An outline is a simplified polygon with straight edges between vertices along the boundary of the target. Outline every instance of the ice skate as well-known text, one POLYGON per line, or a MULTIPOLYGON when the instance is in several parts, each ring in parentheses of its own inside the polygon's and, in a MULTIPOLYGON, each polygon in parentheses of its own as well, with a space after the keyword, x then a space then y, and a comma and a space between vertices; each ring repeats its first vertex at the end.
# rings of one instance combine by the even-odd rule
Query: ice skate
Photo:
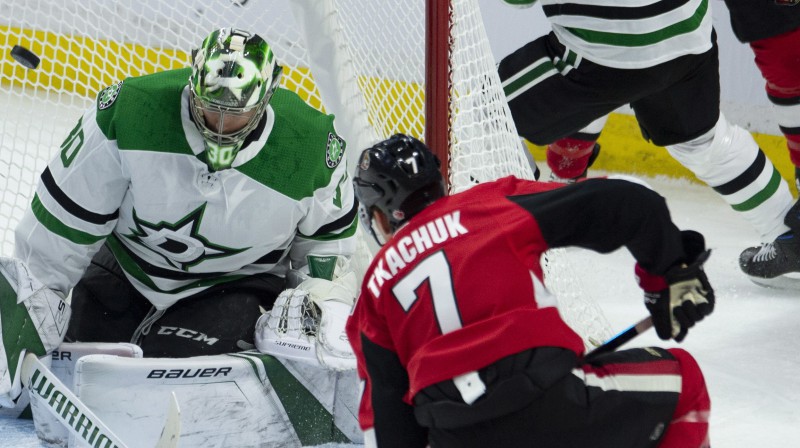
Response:
POLYGON ((790 231, 778 237, 773 242, 765 243, 760 246, 747 248, 741 253, 739 262, 741 269, 753 282, 762 286, 790 289, 800 289, 800 237, 795 233, 790 231))
POLYGON ((789 289, 800 289, 800 201, 798 201, 789 209, 783 221, 791 230, 779 236, 772 242, 763 244, 757 247, 751 247, 743 251, 739 260, 741 269, 755 283, 764 286, 789 289))

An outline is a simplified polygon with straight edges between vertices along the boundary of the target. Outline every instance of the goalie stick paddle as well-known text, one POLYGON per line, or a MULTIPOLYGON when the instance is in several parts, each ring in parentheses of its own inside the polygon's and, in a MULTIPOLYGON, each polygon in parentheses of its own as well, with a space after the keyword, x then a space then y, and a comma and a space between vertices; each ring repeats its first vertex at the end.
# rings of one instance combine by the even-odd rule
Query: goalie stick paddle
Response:
POLYGON ((174 391, 170 393, 170 398, 166 421, 159 440, 155 448, 176 448, 178 444, 180 437, 181 422, 180 421, 180 410, 175 392, 174 391))
MULTIPOLYGON (((22 363, 21 380, 35 399, 48 408, 50 412, 76 436, 86 442, 91 446, 109 448, 127 448, 120 438, 113 433, 105 423, 41 362, 35 354, 27 353, 22 363)), ((180 429, 180 412, 177 404, 177 400, 173 392, 170 401, 166 423, 156 448, 173 448, 177 446, 180 429)))
POLYGON ((616 335, 600 346, 587 353, 584 357, 584 361, 589 362, 597 356, 601 354, 611 352, 628 342, 640 334, 650 329, 653 325, 652 316, 647 316, 647 317, 632 325, 616 335))

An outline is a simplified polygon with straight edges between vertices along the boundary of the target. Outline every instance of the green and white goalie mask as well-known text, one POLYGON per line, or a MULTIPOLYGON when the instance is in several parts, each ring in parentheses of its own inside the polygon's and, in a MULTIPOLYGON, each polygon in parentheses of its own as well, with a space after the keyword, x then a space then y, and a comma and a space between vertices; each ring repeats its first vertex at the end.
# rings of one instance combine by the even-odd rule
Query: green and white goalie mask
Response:
POLYGON ((282 67, 278 65, 271 48, 260 36, 239 29, 223 28, 211 33, 203 42, 201 48, 193 51, 190 84, 191 112, 195 123, 204 138, 206 149, 206 162, 212 171, 230 168, 247 136, 258 124, 265 112, 267 104, 279 83, 282 67))

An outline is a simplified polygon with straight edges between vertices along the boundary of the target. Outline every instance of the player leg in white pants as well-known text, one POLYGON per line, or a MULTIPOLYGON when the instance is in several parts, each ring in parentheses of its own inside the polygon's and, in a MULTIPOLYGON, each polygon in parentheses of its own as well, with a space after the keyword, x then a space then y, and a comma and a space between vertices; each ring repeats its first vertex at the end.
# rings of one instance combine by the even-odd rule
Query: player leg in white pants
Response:
POLYGON ((794 202, 787 183, 747 131, 730 123, 721 114, 716 126, 705 134, 687 142, 666 146, 671 155, 722 196, 727 203, 753 226, 764 242, 763 246, 747 248, 740 256, 740 267, 755 282, 763 285, 783 287, 800 286, 800 281, 794 282, 791 277, 800 271, 800 218, 789 212, 794 202))

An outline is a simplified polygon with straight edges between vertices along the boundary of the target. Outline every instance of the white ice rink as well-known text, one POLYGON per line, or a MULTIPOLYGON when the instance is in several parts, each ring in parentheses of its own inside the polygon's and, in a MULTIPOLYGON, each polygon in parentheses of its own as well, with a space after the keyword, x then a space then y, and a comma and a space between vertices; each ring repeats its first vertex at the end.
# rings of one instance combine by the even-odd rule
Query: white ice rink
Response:
MULTIPOLYGON (((705 373, 712 401, 711 438, 713 448, 770 448, 800 446, 800 308, 800 293, 765 289, 752 284, 739 270, 737 263, 739 253, 744 247, 757 243, 757 235, 709 188, 671 179, 648 179, 652 186, 667 197, 675 220, 681 228, 698 230, 704 233, 713 252, 706 269, 717 294, 716 311, 692 330, 681 346, 689 350, 698 360, 705 373)), ((581 250, 568 254, 574 271, 582 275, 583 290, 591 291, 616 331, 646 316, 641 292, 634 281, 632 257, 624 250, 604 256, 581 250)), ((0 447, 40 447, 31 422, 0 419, 0 447)), ((625 346, 664 345, 651 330, 625 346)))

